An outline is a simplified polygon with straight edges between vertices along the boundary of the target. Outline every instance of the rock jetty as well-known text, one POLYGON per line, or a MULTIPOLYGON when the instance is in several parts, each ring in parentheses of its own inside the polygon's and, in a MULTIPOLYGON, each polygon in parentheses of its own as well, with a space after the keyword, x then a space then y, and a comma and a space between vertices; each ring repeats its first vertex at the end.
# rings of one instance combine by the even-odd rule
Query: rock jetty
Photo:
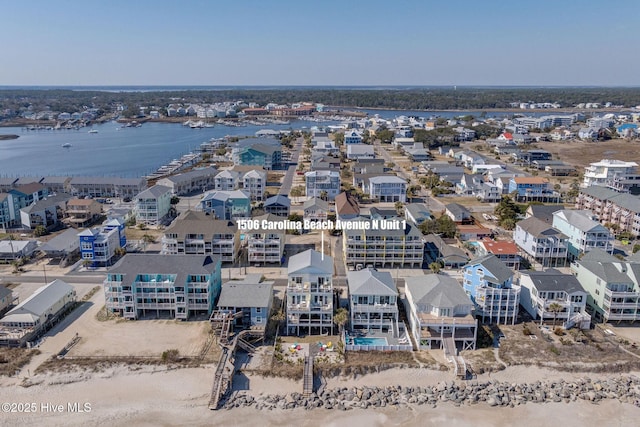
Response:
POLYGON ((616 378, 595 380, 587 378, 570 381, 538 381, 534 383, 524 384, 494 381, 441 382, 435 386, 417 387, 390 386, 382 387, 360 387, 329 389, 305 397, 300 393, 260 395, 256 397, 242 392, 235 393, 228 397, 222 407, 228 409, 239 407, 254 407, 259 410, 313 409, 318 408, 344 410, 390 407, 401 408, 416 405, 429 405, 435 408, 438 404, 447 402, 456 406, 481 404, 493 407, 513 407, 529 403, 564 402, 568 403, 579 400, 595 403, 609 399, 631 404, 640 407, 640 378, 633 376, 621 376, 616 378))

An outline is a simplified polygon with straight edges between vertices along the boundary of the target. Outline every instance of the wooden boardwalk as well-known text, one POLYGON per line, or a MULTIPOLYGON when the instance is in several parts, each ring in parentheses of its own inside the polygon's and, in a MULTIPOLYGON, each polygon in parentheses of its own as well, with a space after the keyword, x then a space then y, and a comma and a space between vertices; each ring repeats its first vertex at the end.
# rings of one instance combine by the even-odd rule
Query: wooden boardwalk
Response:
POLYGON ((313 391, 313 356, 306 356, 304 360, 303 386, 303 393, 302 393, 304 397, 308 397, 312 395, 313 391))

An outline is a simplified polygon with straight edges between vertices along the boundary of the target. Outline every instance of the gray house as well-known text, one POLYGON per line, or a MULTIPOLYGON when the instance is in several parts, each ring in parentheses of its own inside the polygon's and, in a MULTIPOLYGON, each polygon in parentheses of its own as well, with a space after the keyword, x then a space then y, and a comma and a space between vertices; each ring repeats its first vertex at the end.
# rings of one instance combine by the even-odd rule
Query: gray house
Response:
POLYGON ((269 281, 261 281, 262 274, 251 274, 241 281, 231 281, 223 284, 217 306, 217 310, 229 313, 241 313, 243 314, 235 319, 235 326, 254 329, 266 329, 273 301, 273 282, 269 281))

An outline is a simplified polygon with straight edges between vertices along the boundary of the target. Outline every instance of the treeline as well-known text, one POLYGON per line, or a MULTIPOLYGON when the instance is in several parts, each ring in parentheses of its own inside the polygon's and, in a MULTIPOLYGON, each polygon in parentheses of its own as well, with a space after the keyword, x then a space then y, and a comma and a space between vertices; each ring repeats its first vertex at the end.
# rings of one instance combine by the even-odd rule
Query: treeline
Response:
POLYGON ((57 111, 70 111, 78 107, 88 106, 107 110, 120 101, 128 105, 165 107, 171 103, 211 103, 241 100, 265 105, 270 102, 281 104, 303 101, 321 103, 332 106, 418 110, 472 110, 510 108, 511 102, 558 102, 563 107, 571 107, 580 103, 595 102, 603 104, 607 102, 628 107, 640 105, 640 88, 482 88, 460 87, 440 88, 387 89, 301 88, 197 90, 143 92, 112 92, 69 90, 34 90, 20 89, 0 90, 0 109, 20 110, 30 106, 41 109, 47 107, 57 111))

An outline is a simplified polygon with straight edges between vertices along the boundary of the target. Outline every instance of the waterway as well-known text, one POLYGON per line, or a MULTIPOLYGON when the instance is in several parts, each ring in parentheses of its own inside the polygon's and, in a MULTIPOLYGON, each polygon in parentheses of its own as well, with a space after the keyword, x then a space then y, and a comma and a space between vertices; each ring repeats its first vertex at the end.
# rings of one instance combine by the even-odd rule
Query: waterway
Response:
POLYGON ((139 128, 125 127, 113 122, 92 126, 98 133, 88 133, 89 127, 78 130, 25 130, 21 128, 0 128, 0 134, 16 134, 20 137, 14 140, 0 141, 0 177, 39 176, 103 176, 136 177, 145 175, 191 151, 197 150, 201 143, 228 135, 235 136, 254 136, 257 131, 262 129, 285 130, 313 126, 317 123, 296 121, 288 125, 275 125, 231 127, 217 124, 212 128, 192 129, 181 124, 161 123, 146 123, 139 128), (67 143, 72 144, 67 149, 61 146, 67 143))
MULTIPOLYGON (((146 123, 138 128, 126 128, 115 122, 92 126, 98 133, 88 134, 89 127, 78 130, 49 130, 31 131, 20 128, 0 128, 1 134, 18 134, 19 139, 0 141, 0 177, 39 176, 104 176, 137 177, 149 174, 170 161, 199 148, 200 144, 214 138, 221 138, 228 135, 237 136, 254 136, 257 131, 262 129, 285 130, 327 126, 339 123, 334 121, 317 123, 301 120, 292 120, 288 125, 266 124, 262 126, 249 125, 240 127, 233 127, 216 124, 213 128, 191 129, 180 124, 162 123, 146 123), (61 146, 68 143, 72 146, 67 148, 61 146)), ((357 109, 372 116, 378 114, 381 118, 392 119, 399 116, 436 117, 449 118, 471 114, 480 117, 481 111, 418 111, 357 109)), ((490 112, 486 116, 503 117, 512 113, 490 112)))

